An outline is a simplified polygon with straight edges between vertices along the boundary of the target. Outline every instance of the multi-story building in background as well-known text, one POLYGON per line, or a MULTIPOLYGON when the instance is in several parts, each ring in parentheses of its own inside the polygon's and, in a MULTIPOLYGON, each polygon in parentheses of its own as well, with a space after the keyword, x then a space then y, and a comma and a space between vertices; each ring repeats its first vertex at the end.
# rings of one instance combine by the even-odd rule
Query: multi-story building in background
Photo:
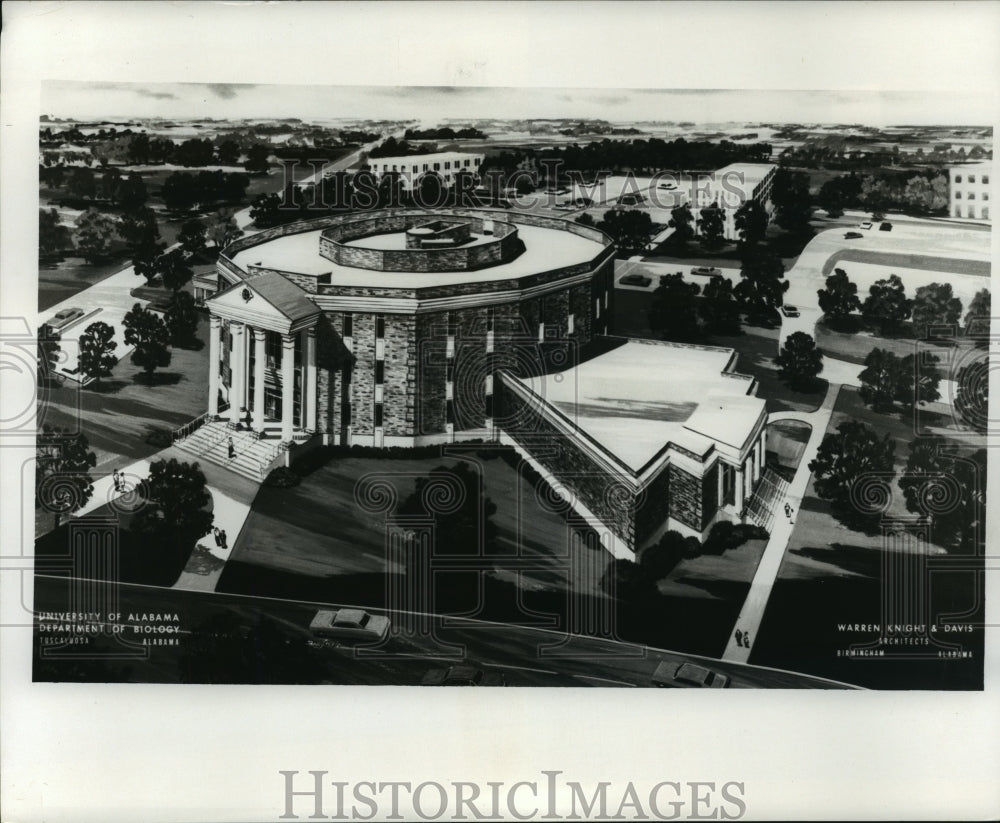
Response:
POLYGON ((948 169, 949 183, 949 215, 957 218, 990 221, 990 199, 992 163, 982 162, 955 166, 948 169))

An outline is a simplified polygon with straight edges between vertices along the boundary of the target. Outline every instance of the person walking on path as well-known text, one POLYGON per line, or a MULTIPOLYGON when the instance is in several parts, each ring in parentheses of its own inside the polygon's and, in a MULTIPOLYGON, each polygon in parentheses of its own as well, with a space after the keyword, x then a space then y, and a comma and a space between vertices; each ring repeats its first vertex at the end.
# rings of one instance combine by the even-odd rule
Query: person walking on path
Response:
POLYGON ((224 529, 221 529, 219 535, 220 533, 220 547, 224 549, 228 548, 227 542, 227 538, 226 533, 224 529))
POLYGON ((229 459, 233 459, 236 455, 234 443, 232 437, 228 437, 228 455, 229 459))
POLYGON ((118 469, 113 469, 113 485, 116 492, 121 492, 121 481, 118 469))
POLYGON ((743 633, 741 630, 737 629, 735 632, 736 643, 738 647, 743 647, 743 633))
POLYGON ((217 547, 222 547, 222 542, 219 527, 213 527, 213 536, 217 547))

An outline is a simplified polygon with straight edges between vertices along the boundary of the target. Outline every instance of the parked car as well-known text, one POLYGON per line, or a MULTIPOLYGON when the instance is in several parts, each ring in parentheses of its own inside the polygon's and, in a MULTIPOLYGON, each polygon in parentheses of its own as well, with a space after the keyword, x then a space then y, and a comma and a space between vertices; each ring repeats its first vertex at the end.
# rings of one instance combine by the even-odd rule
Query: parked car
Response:
POLYGON ((623 285, 637 286, 646 287, 650 285, 652 281, 650 277, 649 277, 634 273, 623 276, 619 282, 623 285))
POLYGON ((506 678, 502 672, 490 671, 468 664, 458 664, 448 668, 432 669, 425 674, 421 682, 423 686, 506 686, 506 678))
POLYGON ((57 312, 48 322, 49 326, 56 331, 60 331, 75 320, 84 315, 83 309, 76 307, 70 307, 57 312))
POLYGON ((728 687, 730 680, 728 676, 693 663, 661 662, 657 667, 652 678, 654 684, 659 687, 671 687, 724 688, 728 687))
POLYGON ((691 269, 691 275, 712 276, 721 275, 722 273, 721 269, 714 267, 697 266, 691 269))
POLYGON ((890 222, 883 221, 880 225, 879 228, 880 231, 891 231, 893 227, 890 222))
POLYGON ((850 231, 845 233, 844 238, 847 239, 859 239, 863 237, 862 233, 854 231, 850 231))
POLYGON ((800 313, 797 307, 790 304, 786 304, 781 307, 781 312, 787 317, 799 317, 800 313))
POLYGON ((383 616, 373 615, 361 609, 344 608, 344 609, 325 609, 317 611, 310 623, 309 628, 312 633, 320 637, 341 640, 378 640, 384 638, 388 632, 390 624, 389 619, 383 616))
POLYGON ((871 221, 865 221, 861 223, 859 227, 862 229, 868 230, 872 228, 873 225, 871 221))

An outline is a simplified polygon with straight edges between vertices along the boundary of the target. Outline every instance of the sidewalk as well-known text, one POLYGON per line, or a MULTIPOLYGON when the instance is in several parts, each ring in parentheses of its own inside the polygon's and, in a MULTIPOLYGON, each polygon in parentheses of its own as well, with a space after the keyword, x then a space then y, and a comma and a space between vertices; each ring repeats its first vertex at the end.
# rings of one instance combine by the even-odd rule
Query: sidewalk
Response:
MULTIPOLYGON (((172 588, 196 591, 213 591, 249 514, 258 486, 224 469, 198 463, 206 478, 206 487, 213 500, 213 524, 226 532, 227 548, 217 547, 212 532, 198 541, 184 569, 172 588)), ((93 480, 94 492, 86 505, 71 516, 78 519, 107 504, 114 512, 132 512, 139 502, 133 491, 149 474, 151 462, 176 458, 184 462, 191 462, 191 456, 170 447, 146 459, 137 461, 118 470, 125 478, 124 491, 115 491, 111 473, 93 480)))
MULTIPOLYGON (((737 662, 748 662, 769 598, 794 527, 780 509, 776 514, 770 538, 761 557, 749 591, 732 631, 722 659, 737 662), (748 645, 738 645, 736 638, 736 631, 749 638, 748 645)), ((798 513, 811 473, 807 466, 815 457, 829 423, 840 387, 839 383, 831 383, 823 402, 817 411, 809 413, 783 412, 770 415, 767 421, 797 420, 811 425, 811 433, 788 491, 787 501, 793 508, 792 521, 798 513)))

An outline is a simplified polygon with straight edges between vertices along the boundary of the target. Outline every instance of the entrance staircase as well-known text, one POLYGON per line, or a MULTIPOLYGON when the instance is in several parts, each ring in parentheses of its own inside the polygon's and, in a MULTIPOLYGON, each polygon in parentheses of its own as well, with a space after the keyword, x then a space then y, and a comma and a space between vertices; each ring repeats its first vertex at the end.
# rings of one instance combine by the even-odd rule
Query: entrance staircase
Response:
MULTIPOLYGON (((255 432, 236 428, 228 421, 211 421, 204 424, 174 442, 175 447, 201 460, 216 464, 257 483, 263 480, 271 463, 290 446, 282 442, 275 432, 266 430, 261 437, 255 432), (235 456, 230 460, 228 450, 229 437, 233 441, 235 456)), ((295 432, 295 441, 305 440, 310 436, 305 432, 295 432)))
POLYGON ((790 484, 769 468, 765 470, 743 512, 745 519, 759 526, 770 533, 776 513, 785 502, 790 484))

